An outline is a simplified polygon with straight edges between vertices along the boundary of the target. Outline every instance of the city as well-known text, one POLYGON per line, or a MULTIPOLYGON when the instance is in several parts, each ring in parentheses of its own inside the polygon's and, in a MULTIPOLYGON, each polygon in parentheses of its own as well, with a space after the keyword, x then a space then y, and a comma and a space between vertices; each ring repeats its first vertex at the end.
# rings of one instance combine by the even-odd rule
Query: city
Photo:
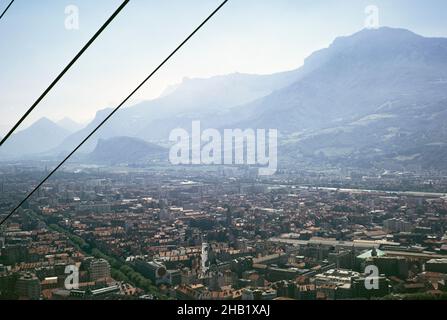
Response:
MULTIPOLYGON (((29 299, 118 299, 255 300, 291 299, 305 300, 445 298, 447 270, 447 194, 436 192, 376 191, 351 188, 311 187, 305 184, 317 179, 321 185, 331 185, 349 180, 351 186, 373 181, 376 186, 386 188, 401 180, 402 174, 389 172, 378 176, 362 176, 355 170, 347 174, 317 175, 311 172, 297 174, 284 170, 272 177, 258 177, 254 168, 244 166, 186 169, 159 166, 146 168, 90 167, 72 165, 60 173, 2 227, 0 237, 1 254, 0 293, 3 298, 29 299)), ((46 169, 30 166, 26 167, 2 166, 2 191, 1 206, 6 207, 39 179, 46 169)), ((445 188, 447 175, 428 176, 407 174, 407 180, 432 190, 445 188)))
POLYGON ((104 317, 106 311, 134 318, 139 305, 145 316, 175 316, 180 319, 246 317, 303 317, 307 307, 314 317, 328 311, 329 316, 393 315, 382 308, 388 304, 398 317, 415 309, 427 316, 447 300, 447 78, 447 1, 374 0, 313 1, 267 0, 181 0, 159 1, 107 0, 41 1, 0 0, 0 301, 17 315, 25 311, 61 317, 92 315, 83 308, 89 304, 104 317), (44 307, 43 313, 23 305, 44 307), (62 313, 55 312, 55 305, 64 306, 62 313))

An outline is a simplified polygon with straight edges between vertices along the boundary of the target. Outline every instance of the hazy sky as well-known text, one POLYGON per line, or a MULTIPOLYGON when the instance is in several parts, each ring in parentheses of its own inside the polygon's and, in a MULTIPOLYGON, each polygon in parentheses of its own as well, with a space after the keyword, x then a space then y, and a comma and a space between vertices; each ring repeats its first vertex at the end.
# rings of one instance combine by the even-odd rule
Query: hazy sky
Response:
MULTIPOLYGON (((327 46, 338 36, 351 34, 363 28, 366 19, 365 8, 369 5, 376 5, 379 9, 380 25, 406 28, 425 36, 447 36, 447 1, 443 0, 259 0, 230 0, 218 15, 213 19, 146 85, 129 105, 139 100, 155 98, 169 85, 178 83, 185 77, 204 77, 235 72, 266 74, 296 68, 302 65, 304 58, 314 51, 327 46)), ((56 120, 67 116, 78 121, 87 121, 93 117, 97 110, 115 106, 199 24, 221 1, 215 0, 132 0, 129 4, 29 118, 31 122, 43 116, 56 120)), ((17 0, 0 23, 0 134, 15 122, 120 4, 119 0, 17 0), (66 30, 65 25, 65 8, 69 5, 76 5, 79 9, 79 30, 66 30)), ((0 0, 0 10, 6 6, 9 0, 0 0)))

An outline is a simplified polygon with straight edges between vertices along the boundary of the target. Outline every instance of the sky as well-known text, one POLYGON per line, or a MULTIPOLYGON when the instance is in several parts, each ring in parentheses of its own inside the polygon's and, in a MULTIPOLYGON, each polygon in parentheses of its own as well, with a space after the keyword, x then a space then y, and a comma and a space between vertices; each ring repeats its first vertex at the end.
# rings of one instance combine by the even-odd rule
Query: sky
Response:
MULTIPOLYGON (((442 0, 230 0, 224 8, 155 76, 128 102, 127 107, 140 101, 157 98, 168 86, 179 83, 186 77, 192 78, 234 73, 268 74, 298 68, 311 53, 330 45, 336 37, 350 35, 364 28, 367 15, 365 8, 370 5, 377 5, 380 26, 405 28, 425 36, 447 37, 447 1, 442 0)), ((220 4, 220 0, 131 0, 129 4, 44 100, 19 129, 22 129, 43 116, 56 121, 66 117, 85 123, 92 119, 98 110, 116 106, 190 33, 220 4)), ((121 0, 17 0, 0 22, 0 134, 4 134, 21 116, 115 10, 121 4, 121 0), (72 17, 65 11, 68 5, 78 8, 79 29, 66 29, 66 19, 72 17)), ((0 0, 0 12, 10 1, 0 0)))

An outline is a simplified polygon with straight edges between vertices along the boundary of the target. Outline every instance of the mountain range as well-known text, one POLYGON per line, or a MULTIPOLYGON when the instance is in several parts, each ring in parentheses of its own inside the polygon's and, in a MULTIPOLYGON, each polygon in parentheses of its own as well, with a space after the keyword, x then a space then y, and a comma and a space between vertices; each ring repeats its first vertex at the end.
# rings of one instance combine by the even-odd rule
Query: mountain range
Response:
POLYGON ((21 157, 38 153, 53 148, 61 143, 64 139, 70 135, 70 131, 64 128, 52 121, 46 118, 42 118, 37 121, 27 128, 12 135, 0 148, 0 156, 3 158, 8 158, 12 156, 17 157, 21 157))
MULTIPOLYGON (((170 131, 177 127, 190 128, 192 120, 201 120, 203 127, 224 128, 274 128, 280 131, 280 143, 279 162, 282 156, 294 159, 317 159, 344 165, 394 167, 447 168, 447 126, 445 122, 447 111, 447 38, 426 38, 406 29, 385 28, 370 30, 363 30, 352 35, 338 38, 327 48, 317 51, 307 58, 303 66, 295 70, 269 75, 234 74, 206 79, 186 79, 180 84, 167 90, 160 98, 142 103, 122 110, 100 130, 82 151, 88 153, 94 150, 99 140, 125 136, 140 138, 153 143, 166 143, 170 131)), ((65 153, 72 148, 109 113, 111 109, 105 109, 98 112, 94 120, 84 128, 70 134, 63 132, 52 137, 41 150, 51 154, 65 153)), ((26 145, 26 136, 43 137, 49 131, 45 124, 55 130, 47 121, 16 134, 26 145)), ((8 150, 5 144, 0 151, 21 152, 12 146, 8 150)))
POLYGON ((83 160, 107 165, 125 164, 128 163, 138 163, 144 161, 158 159, 165 160, 167 157, 168 151, 167 149, 154 144, 152 144, 141 139, 128 137, 114 137, 106 140, 100 139, 97 144, 96 148, 83 160))

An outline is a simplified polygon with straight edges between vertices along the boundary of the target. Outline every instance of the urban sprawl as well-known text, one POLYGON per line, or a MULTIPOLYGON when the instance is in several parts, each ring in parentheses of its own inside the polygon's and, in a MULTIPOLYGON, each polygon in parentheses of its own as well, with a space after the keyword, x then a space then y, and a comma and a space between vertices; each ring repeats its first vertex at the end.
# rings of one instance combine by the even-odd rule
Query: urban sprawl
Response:
MULTIPOLYGON (((236 167, 181 167, 177 168, 101 167, 69 166, 52 178, 9 219, 0 228, 0 299, 177 299, 200 300, 304 300, 445 298, 447 294, 447 193, 447 176, 441 173, 371 172, 352 170, 279 171, 272 177, 258 177, 256 168, 236 167)), ((1 165, 0 219, 6 216, 48 171, 38 165, 1 165)))

